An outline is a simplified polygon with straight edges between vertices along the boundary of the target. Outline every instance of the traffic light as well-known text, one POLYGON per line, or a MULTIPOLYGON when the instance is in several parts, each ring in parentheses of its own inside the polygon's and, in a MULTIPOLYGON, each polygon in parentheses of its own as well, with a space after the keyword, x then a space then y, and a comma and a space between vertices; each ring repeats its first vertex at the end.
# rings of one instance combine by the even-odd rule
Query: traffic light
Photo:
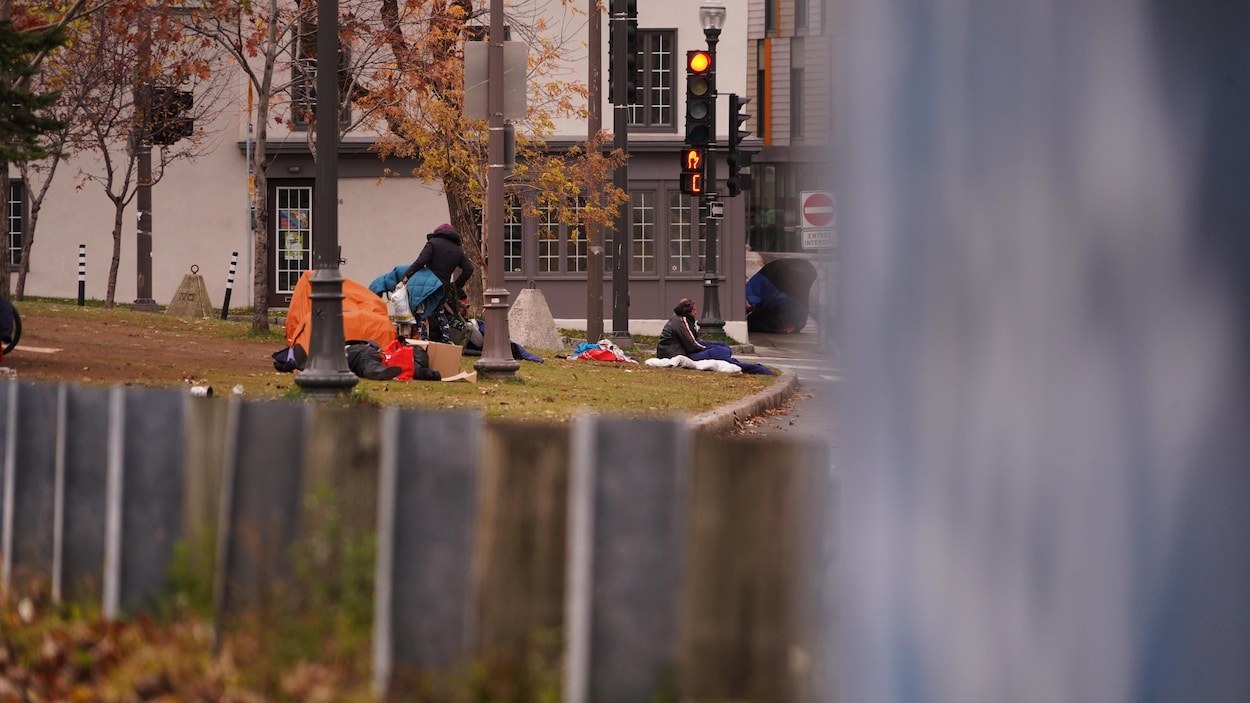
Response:
POLYGON ((686 143, 693 146, 706 146, 714 140, 715 98, 716 100, 714 61, 713 53, 703 50, 687 51, 687 88, 686 143))
POLYGON ((638 40, 638 7, 637 0, 624 0, 626 7, 626 88, 627 104, 633 104, 637 86, 638 70, 637 59, 639 53, 638 40))
POLYGON ((700 148, 687 147, 681 151, 681 176, 680 185, 682 194, 698 196, 704 194, 704 167, 705 151, 700 148))
POLYGON ((740 150, 740 143, 751 133, 740 126, 752 116, 742 111, 750 101, 750 97, 741 97, 735 94, 729 94, 730 115, 729 126, 729 138, 727 158, 729 174, 726 180, 726 185, 729 196, 735 196, 751 188, 752 180, 749 170, 751 163, 751 154, 740 150))
POLYGON ((613 0, 610 9, 612 22, 624 22, 625 42, 625 74, 624 95, 618 95, 616 71, 617 56, 616 41, 617 32, 614 24, 609 31, 609 49, 608 72, 609 84, 608 97, 611 104, 633 104, 637 86, 638 68, 637 70, 638 41, 637 0, 613 0))
POLYGON ((171 145, 183 138, 192 137, 195 121, 187 115, 193 107, 193 94, 189 91, 185 91, 163 86, 156 86, 151 89, 148 126, 151 144, 160 145, 171 145))

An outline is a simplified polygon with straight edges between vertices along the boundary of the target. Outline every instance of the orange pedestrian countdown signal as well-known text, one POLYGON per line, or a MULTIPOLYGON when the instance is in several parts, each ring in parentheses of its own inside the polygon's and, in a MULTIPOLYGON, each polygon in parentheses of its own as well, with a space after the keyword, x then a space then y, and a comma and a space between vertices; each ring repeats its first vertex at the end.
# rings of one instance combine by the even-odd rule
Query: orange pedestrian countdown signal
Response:
POLYGON ((681 193, 688 195, 701 195, 704 191, 704 162, 705 154, 703 149, 697 148, 686 148, 681 151, 681 193))
POLYGON ((703 175, 700 171, 699 173, 681 173, 681 193, 688 195, 702 195, 704 192, 704 179, 703 175))
POLYGON ((688 171, 702 171, 703 163, 703 152, 699 149, 688 149, 683 152, 682 165, 683 170, 688 171))

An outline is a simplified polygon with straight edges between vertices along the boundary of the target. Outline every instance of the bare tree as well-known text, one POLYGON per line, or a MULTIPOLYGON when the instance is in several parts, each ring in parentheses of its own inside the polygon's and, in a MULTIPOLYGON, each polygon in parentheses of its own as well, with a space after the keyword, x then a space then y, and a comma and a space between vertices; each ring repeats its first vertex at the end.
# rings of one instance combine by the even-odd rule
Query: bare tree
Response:
MULTIPOLYGON (((180 27, 164 6, 114 6, 106 13, 94 15, 72 42, 74 52, 64 59, 89 76, 81 79, 80 107, 88 119, 84 129, 72 132, 68 145, 75 153, 94 153, 99 165, 79 167, 80 181, 100 185, 113 205, 112 248, 105 305, 114 306, 125 211, 138 193, 138 161, 141 148, 152 148, 151 186, 162 180, 167 166, 175 160, 192 158, 198 154, 200 139, 195 136, 170 142, 155 137, 171 127, 153 95, 163 90, 165 94, 207 83, 211 76, 212 53, 193 43, 185 40, 180 27)), ((204 117, 211 112, 213 100, 201 100, 187 113, 177 115, 179 119, 191 118, 202 137, 204 117)))
MULTIPOLYGON (((73 22, 113 5, 118 0, 98 0, 92 3, 85 0, 49 0, 31 5, 11 0, 0 0, 0 21, 18 33, 51 35, 61 31, 73 22)), ((30 80, 39 70, 42 63, 55 50, 52 43, 20 56, 20 60, 0 71, 0 94, 10 95, 12 91, 25 92, 30 86, 30 80)), ((0 150, 0 222, 9 222, 10 164, 28 161, 26 157, 16 158, 5 150, 0 150)), ((4 246, 0 248, 0 296, 8 297, 10 290, 10 250, 6 232, 4 246)))

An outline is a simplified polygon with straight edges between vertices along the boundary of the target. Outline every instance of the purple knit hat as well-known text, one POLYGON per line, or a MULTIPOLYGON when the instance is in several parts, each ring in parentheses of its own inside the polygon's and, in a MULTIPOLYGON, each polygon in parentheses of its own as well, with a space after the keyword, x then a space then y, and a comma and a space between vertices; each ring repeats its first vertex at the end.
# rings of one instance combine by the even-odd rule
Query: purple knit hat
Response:
POLYGON ((686 316, 690 315, 694 308, 694 304, 689 298, 682 298, 674 309, 674 312, 679 315, 686 316))

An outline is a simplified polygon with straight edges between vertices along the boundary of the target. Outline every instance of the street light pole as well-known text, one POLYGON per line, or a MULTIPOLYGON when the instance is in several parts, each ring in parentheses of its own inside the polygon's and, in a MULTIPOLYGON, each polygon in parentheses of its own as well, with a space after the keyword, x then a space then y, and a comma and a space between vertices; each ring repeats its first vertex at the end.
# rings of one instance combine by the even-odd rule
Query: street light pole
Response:
POLYGON ((337 171, 339 106, 338 77, 339 49, 337 0, 323 0, 318 4, 315 130, 316 156, 313 225, 313 271, 310 282, 311 321, 309 358, 305 370, 296 376, 295 383, 306 392, 324 396, 349 393, 359 380, 347 365, 344 344, 342 277, 339 268, 338 217, 338 188, 337 171))
POLYGON ((503 0, 491 0, 488 56, 488 176, 486 208, 486 263, 483 313, 485 326, 482 357, 473 365, 477 371, 511 378, 519 368, 519 362, 512 358, 508 324, 509 292, 504 285, 504 245, 503 240, 505 155, 504 134, 505 130, 504 107, 504 34, 503 0))
MULTIPOLYGON (((629 329, 630 274, 632 255, 632 195, 616 212, 612 239, 613 255, 612 292, 613 307, 611 340, 623 349, 633 348, 633 339, 629 329)), ((610 4, 610 31, 612 35, 612 53, 609 57, 616 79, 612 98, 613 112, 614 149, 628 153, 629 112, 628 69, 628 15, 626 1, 616 0, 610 4)), ((628 193, 629 180, 627 163, 623 162, 614 167, 613 184, 615 188, 628 193)))
MULTIPOLYGON (((717 199, 716 160, 714 147, 716 142, 716 93, 711 103, 710 131, 708 157, 705 166, 705 190, 700 199, 705 244, 704 285, 704 302, 699 327, 701 332, 723 336, 725 323, 720 313, 717 257, 718 243, 718 218, 711 217, 711 203, 717 199)), ((700 9, 700 20, 704 31, 708 54, 712 57, 712 74, 716 72, 716 48, 726 15, 726 9, 720 0, 705 0, 700 9)))
POLYGON ((152 190, 152 137, 154 109, 151 40, 152 26, 150 9, 143 9, 141 16, 140 39, 138 49, 139 79, 137 83, 135 104, 141 116, 138 127, 139 135, 137 142, 136 181, 137 230, 136 235, 136 298, 131 307, 132 311, 159 312, 159 308, 153 298, 152 287, 152 243, 153 221, 152 190))

